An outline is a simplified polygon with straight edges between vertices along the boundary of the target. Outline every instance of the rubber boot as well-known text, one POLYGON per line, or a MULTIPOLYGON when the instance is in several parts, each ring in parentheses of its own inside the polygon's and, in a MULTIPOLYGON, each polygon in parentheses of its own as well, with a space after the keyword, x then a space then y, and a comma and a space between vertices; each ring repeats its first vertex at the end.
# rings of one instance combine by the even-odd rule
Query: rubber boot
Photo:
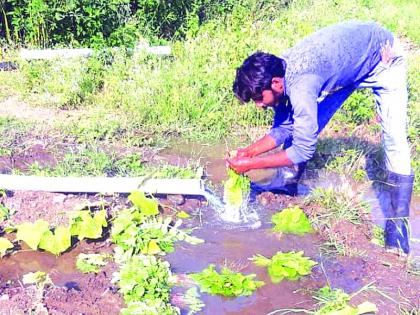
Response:
POLYGON ((410 252, 409 239, 409 211, 414 179, 414 175, 402 175, 391 172, 389 172, 387 182, 387 190, 389 198, 389 215, 386 222, 385 229, 385 246, 388 248, 395 248, 402 251, 407 254, 410 252))
POLYGON ((296 196, 298 193, 298 183, 303 174, 306 167, 306 163, 302 163, 292 168, 278 168, 273 172, 268 174, 264 179, 258 180, 252 180, 251 176, 251 190, 256 193, 260 193, 266 191, 270 191, 276 193, 281 193, 286 194, 292 196, 296 196))

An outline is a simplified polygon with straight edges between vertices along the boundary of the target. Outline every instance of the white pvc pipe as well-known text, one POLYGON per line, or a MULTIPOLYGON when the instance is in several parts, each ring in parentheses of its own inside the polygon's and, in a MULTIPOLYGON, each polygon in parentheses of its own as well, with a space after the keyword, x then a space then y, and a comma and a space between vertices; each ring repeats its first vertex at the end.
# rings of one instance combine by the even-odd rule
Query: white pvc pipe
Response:
POLYGON ((129 193, 135 190, 139 190, 151 194, 170 194, 193 195, 203 195, 205 189, 202 180, 198 179, 146 179, 143 177, 132 178, 114 177, 49 177, 8 175, 0 174, 0 189, 12 190, 26 190, 39 191, 79 193, 97 192, 106 193, 129 193))

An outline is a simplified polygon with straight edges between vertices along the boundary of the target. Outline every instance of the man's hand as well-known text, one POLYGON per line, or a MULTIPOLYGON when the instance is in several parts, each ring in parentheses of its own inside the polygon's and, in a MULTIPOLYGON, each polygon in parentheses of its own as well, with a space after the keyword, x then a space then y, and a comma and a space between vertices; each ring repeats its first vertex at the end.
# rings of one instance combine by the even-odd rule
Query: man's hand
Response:
POLYGON ((247 157, 241 157, 235 156, 237 157, 227 159, 226 162, 227 162, 227 166, 231 168, 240 174, 244 173, 250 170, 252 165, 252 159, 247 157))

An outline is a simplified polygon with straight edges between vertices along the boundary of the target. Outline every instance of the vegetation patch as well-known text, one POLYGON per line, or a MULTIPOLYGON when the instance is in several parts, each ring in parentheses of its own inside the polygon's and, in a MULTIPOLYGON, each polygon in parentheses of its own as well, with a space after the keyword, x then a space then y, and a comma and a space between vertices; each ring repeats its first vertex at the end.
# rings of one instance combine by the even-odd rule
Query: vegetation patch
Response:
POLYGON ((317 263, 308 258, 303 256, 303 251, 297 252, 292 251, 287 253, 281 252, 277 252, 272 258, 268 258, 264 256, 259 254, 252 257, 251 260, 258 266, 263 267, 267 267, 268 273, 273 283, 278 283, 285 279, 294 281, 299 279, 303 276, 309 275, 311 273, 312 267, 316 265, 317 263))
POLYGON ((283 209, 279 212, 273 215, 271 220, 274 225, 273 231, 278 232, 288 233, 300 235, 313 232, 311 224, 305 213, 297 206, 296 206, 283 209))
POLYGON ((257 276, 254 274, 244 275, 240 273, 236 273, 225 267, 224 267, 219 274, 215 269, 215 265, 211 264, 205 269, 202 272, 188 275, 199 284, 202 292, 207 292, 214 295, 221 295, 231 297, 251 295, 256 289, 264 285, 264 281, 256 281, 253 279, 257 276))

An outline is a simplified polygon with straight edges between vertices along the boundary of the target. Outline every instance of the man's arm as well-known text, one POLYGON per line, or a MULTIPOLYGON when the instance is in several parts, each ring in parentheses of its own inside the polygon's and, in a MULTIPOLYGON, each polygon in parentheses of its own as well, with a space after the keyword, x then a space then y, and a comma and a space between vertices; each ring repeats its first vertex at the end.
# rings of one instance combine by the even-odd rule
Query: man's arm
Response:
POLYGON ((264 156, 258 156, 251 158, 246 157, 244 158, 236 157, 231 159, 227 159, 228 166, 235 170, 235 171, 239 173, 243 173, 248 171, 252 169, 271 168, 290 166, 294 163, 289 159, 285 150, 282 150, 277 153, 272 154, 264 156))

